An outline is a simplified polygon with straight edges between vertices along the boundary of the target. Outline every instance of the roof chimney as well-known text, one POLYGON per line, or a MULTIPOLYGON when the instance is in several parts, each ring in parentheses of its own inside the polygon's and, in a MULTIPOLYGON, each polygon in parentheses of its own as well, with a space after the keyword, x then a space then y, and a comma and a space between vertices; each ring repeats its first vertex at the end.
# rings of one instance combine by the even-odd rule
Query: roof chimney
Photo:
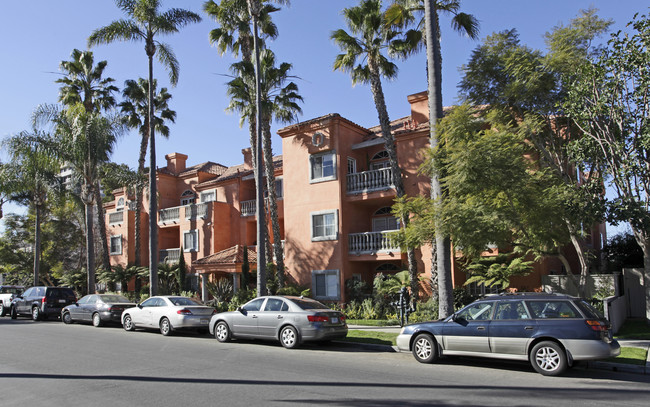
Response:
POLYGON ((188 157, 187 155, 180 153, 172 153, 165 156, 167 163, 167 167, 170 172, 177 174, 186 169, 186 161, 188 157))

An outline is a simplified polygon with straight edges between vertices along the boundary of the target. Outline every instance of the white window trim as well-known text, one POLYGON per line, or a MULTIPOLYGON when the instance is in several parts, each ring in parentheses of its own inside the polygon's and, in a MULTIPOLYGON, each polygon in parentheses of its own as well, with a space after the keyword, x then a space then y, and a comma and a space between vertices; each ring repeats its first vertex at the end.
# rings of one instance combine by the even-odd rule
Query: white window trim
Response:
POLYGON ((311 241, 315 242, 316 241, 321 241, 338 240, 339 225, 339 221, 338 210, 337 209, 333 210, 329 210, 310 212, 310 229, 311 241), (314 216, 321 215, 325 215, 328 214, 334 214, 334 220, 335 230, 333 235, 321 236, 317 236, 319 237, 314 236, 314 216))
POLYGON ((357 172, 357 161, 355 158, 349 157, 347 159, 347 163, 348 174, 358 173, 357 172), (352 169, 352 171, 349 170, 352 169))
POLYGON ((183 247, 183 251, 186 252, 198 252, 199 250, 199 233, 198 229, 191 229, 193 230, 184 231, 183 234, 183 245, 185 245, 185 236, 192 233, 195 233, 196 237, 196 247, 191 248, 183 247))
POLYGON ((121 255, 123 251, 123 245, 122 236, 121 234, 119 235, 111 235, 109 241, 109 247, 110 255, 121 255), (112 241, 115 238, 119 238, 120 243, 119 248, 119 252, 117 251, 113 251, 112 248, 113 248, 112 241))
POLYGON ((334 150, 330 150, 328 151, 312 154, 309 157, 309 167, 308 165, 309 172, 308 177, 309 175, 310 184, 329 181, 337 179, 337 173, 338 167, 336 151, 334 150), (332 155, 333 167, 334 171, 332 176, 321 177, 317 178, 312 178, 313 170, 313 159, 319 157, 328 155, 332 155))
POLYGON ((315 299, 320 300, 329 300, 336 301, 340 300, 341 293, 340 270, 312 270, 312 291, 315 299), (336 275, 336 292, 334 296, 331 295, 327 296, 317 295, 316 290, 316 275, 336 275))
POLYGON ((208 202, 212 202, 216 201, 217 196, 217 192, 216 189, 210 189, 212 190, 208 190, 200 192, 200 201, 201 203, 208 202), (204 198, 205 194, 206 196, 208 194, 214 194, 214 199, 211 201, 206 201, 204 198))

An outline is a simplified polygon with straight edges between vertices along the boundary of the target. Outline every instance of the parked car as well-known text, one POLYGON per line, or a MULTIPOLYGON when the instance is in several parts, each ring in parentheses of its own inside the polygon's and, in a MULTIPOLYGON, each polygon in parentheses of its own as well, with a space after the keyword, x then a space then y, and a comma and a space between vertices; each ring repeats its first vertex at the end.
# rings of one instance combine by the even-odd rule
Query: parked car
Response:
POLYGON ((620 345, 613 338, 608 321, 596 310, 582 299, 565 295, 537 293, 522 293, 490 296, 476 301, 443 320, 415 324, 404 327, 397 338, 397 345, 400 350, 412 352, 416 360, 422 363, 434 363, 440 356, 451 355, 471 356, 528 361, 537 372, 549 376, 559 375, 576 361, 602 359, 620 355, 620 345))
POLYGON ((64 323, 69 324, 77 321, 82 322, 92 322, 93 326, 98 327, 111 322, 120 324, 122 312, 127 308, 136 306, 137 305, 123 296, 115 294, 91 294, 83 297, 76 302, 63 308, 61 312, 61 319, 64 323))
POLYGON ((17 295, 21 294, 24 290, 24 286, 8 285, 0 285, 0 317, 3 317, 8 314, 11 306, 11 302, 15 297, 17 295))
POLYGON ((331 309, 319 302, 308 298, 288 296, 264 296, 253 299, 235 311, 216 314, 211 319, 209 327, 210 331, 219 342, 226 342, 233 338, 256 338, 278 340, 286 348, 294 348, 304 341, 324 341, 344 338, 347 334, 348 330, 344 315, 340 312, 331 309))
POLYGON ((51 316, 59 317, 63 307, 76 302, 76 296, 73 289, 65 287, 37 286, 28 289, 23 293, 18 295, 12 300, 11 307, 11 318, 14 319, 22 315, 31 316, 34 321, 45 319, 51 316))
POLYGON ((175 330, 184 329, 192 329, 207 332, 208 325, 210 318, 215 312, 214 308, 205 306, 191 298, 179 296, 156 296, 148 299, 134 307, 125 309, 122 314, 121 321, 125 330, 132 331, 138 328, 157 328, 165 336, 171 335, 175 330))

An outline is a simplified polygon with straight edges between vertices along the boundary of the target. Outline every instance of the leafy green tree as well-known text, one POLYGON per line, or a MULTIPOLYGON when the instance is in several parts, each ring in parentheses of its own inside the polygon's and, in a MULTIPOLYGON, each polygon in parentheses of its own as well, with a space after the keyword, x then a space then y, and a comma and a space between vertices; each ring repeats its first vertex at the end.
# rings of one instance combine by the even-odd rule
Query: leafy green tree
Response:
MULTIPOLYGON (((404 29, 415 24, 415 28, 405 31, 404 40, 397 42, 397 48, 403 55, 407 55, 419 49, 424 41, 426 45, 430 143, 431 148, 437 148, 439 136, 437 128, 438 122, 443 116, 442 85, 442 78, 439 17, 441 13, 452 15, 451 24, 455 30, 474 39, 478 38, 479 26, 478 21, 474 16, 460 11, 460 0, 395 0, 386 12, 386 17, 388 24, 404 29)), ((432 281, 437 279, 440 317, 445 317, 453 312, 453 293, 451 279, 451 254, 449 238, 439 234, 434 229, 435 239, 432 245, 432 281)), ((431 199, 438 203, 444 198, 438 174, 434 170, 431 174, 431 199)), ((435 222, 431 226, 440 230, 440 225, 435 222)), ((415 284, 414 278, 411 284, 415 284)))
MULTIPOLYGON (((141 175, 136 177, 135 190, 135 204, 137 209, 135 213, 135 224, 139 226, 135 230, 135 264, 139 266, 141 255, 141 210, 143 199, 143 191, 146 185, 145 170, 145 160, 149 137, 149 123, 148 106, 149 84, 147 80, 139 78, 138 81, 130 80, 125 81, 123 92, 124 101, 119 104, 122 113, 127 126, 133 129, 137 129, 141 137, 140 150, 137 173, 141 175)), ((172 96, 168 93, 167 88, 162 88, 156 94, 157 81, 154 79, 154 97, 153 101, 154 109, 153 123, 156 132, 164 137, 169 138, 169 128, 164 121, 175 123, 176 112, 170 109, 168 103, 172 96)))
MULTIPOLYGON (((362 0, 358 6, 344 9, 343 14, 351 34, 342 29, 338 29, 331 34, 331 39, 344 51, 335 58, 334 69, 350 73, 353 85, 359 83, 370 84, 372 95, 379 118, 381 133, 388 156, 392 175, 392 180, 398 199, 406 194, 403 183, 401 171, 398 160, 395 140, 390 127, 390 120, 385 101, 381 78, 391 79, 396 78, 398 67, 383 54, 394 55, 397 51, 396 47, 403 44, 395 41, 399 39, 400 31, 394 30, 387 24, 385 16, 381 9, 381 0, 362 0)), ((407 247, 408 268, 413 281, 417 279, 417 266, 414 247, 407 247)), ((413 284, 413 300, 417 299, 418 285, 413 284)), ((402 224, 408 227, 409 215, 401 217, 402 224)))
POLYGON ((177 278, 178 274, 178 263, 171 263, 163 262, 158 264, 158 273, 160 284, 159 288, 161 295, 169 295, 179 291, 178 280, 177 278))
POLYGON ((486 287, 499 286, 503 289, 507 289, 510 285, 510 278, 516 276, 525 276, 533 272, 532 261, 526 261, 520 256, 507 253, 500 253, 496 256, 488 256, 482 257, 474 261, 466 267, 469 277, 465 283, 466 286, 473 283, 484 284, 486 287))
POLYGON ((650 19, 645 15, 637 15, 628 25, 630 32, 618 32, 612 36, 606 49, 598 56, 583 66, 579 77, 571 83, 564 107, 583 136, 571 144, 574 157, 582 164, 581 168, 592 166, 609 181, 614 197, 607 202, 608 218, 612 222, 627 221, 644 255, 644 278, 646 294, 646 319, 650 320, 650 213, 647 209, 650 205, 650 136, 648 121, 650 106, 648 99, 650 88, 650 19))
MULTIPOLYGON (((181 27, 201 21, 201 17, 197 14, 187 10, 175 8, 162 12, 160 8, 161 0, 116 0, 116 5, 127 15, 128 19, 117 20, 106 26, 95 30, 88 39, 88 45, 108 44, 117 41, 144 41, 146 54, 148 59, 148 83, 153 83, 153 57, 157 55, 159 62, 169 69, 169 79, 172 86, 178 82, 179 64, 170 46, 155 39, 160 35, 177 33, 181 27)), ((149 234, 150 294, 156 296, 158 289, 157 273, 158 251, 157 207, 157 197, 155 147, 155 126, 149 126, 150 167, 149 180, 150 213, 149 234)), ((148 111, 149 123, 153 123, 154 111, 154 87, 150 85, 148 99, 148 111)))
POLYGON ((609 238, 607 243, 603 249, 603 253, 607 266, 607 270, 611 272, 620 272, 625 268, 643 268, 643 253, 633 234, 628 232, 624 232, 615 235, 609 238))

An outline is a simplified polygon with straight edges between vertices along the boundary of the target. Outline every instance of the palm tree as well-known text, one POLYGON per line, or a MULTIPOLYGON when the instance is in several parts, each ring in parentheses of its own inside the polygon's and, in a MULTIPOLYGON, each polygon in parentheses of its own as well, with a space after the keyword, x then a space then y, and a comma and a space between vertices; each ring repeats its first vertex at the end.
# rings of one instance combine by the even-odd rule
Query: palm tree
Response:
MULTIPOLYGON (((285 123, 293 121, 301 109, 297 103, 303 99, 298 93, 298 86, 293 82, 286 84, 292 64, 282 63, 279 67, 275 67, 275 56, 272 51, 264 49, 260 65, 261 80, 260 85, 261 106, 262 142, 269 210, 271 218, 273 239, 275 244, 273 249, 277 264, 278 286, 284 286, 284 264, 277 207, 277 200, 271 139, 271 123, 273 119, 285 123)), ((254 85, 254 69, 251 62, 242 62, 231 65, 231 69, 237 77, 228 83, 228 93, 231 99, 228 109, 240 112, 242 121, 246 120, 251 121, 256 117, 256 109, 253 101, 255 94, 254 85)))
MULTIPOLYGON (((89 51, 81 51, 75 48, 71 54, 71 61, 61 61, 60 68, 65 77, 55 81, 62 84, 59 91, 59 101, 68 106, 72 106, 78 103, 82 104, 87 112, 95 112, 106 111, 114 107, 116 103, 113 93, 119 90, 113 85, 114 79, 110 78, 103 78, 103 73, 107 65, 107 61, 100 61, 95 66, 93 53, 89 51)), ((110 265, 105 218, 99 185, 95 185, 94 190, 98 224, 102 247, 102 265, 104 270, 109 271, 110 265)))
POLYGON ((114 146, 123 129, 121 120, 114 116, 105 117, 97 112, 88 112, 80 102, 62 111, 56 106, 42 106, 37 109, 34 119, 35 125, 41 125, 52 124, 55 132, 53 136, 42 137, 37 140, 46 148, 49 153, 71 166, 81 182, 81 192, 80 197, 85 206, 86 212, 86 238, 88 282, 88 293, 95 293, 95 268, 93 222, 93 208, 96 198, 96 189, 100 179, 100 168, 102 164, 108 162, 114 146))
MULTIPOLYGON (((138 130, 141 136, 140 152, 137 173, 144 175, 145 171, 145 160, 149 137, 149 124, 148 105, 149 81, 139 77, 138 81, 130 80, 125 81, 125 86, 123 90, 124 101, 119 104, 127 126, 138 130)), ((170 109, 168 103, 172 96, 167 92, 167 88, 161 88, 160 92, 156 93, 157 81, 154 79, 154 111, 158 113, 153 122, 156 132, 166 138, 170 137, 169 127, 165 124, 165 120, 175 123, 176 112, 170 109)), ((135 228, 135 265, 140 266, 140 254, 141 250, 140 243, 141 205, 142 207, 144 183, 138 182, 135 189, 136 197, 135 228)), ((141 176, 136 179, 141 180, 141 176)))
MULTIPOLYGON (((88 39, 88 45, 107 44, 117 41, 144 41, 146 54, 148 58, 148 82, 153 84, 153 57, 157 54, 159 62, 169 69, 169 80, 174 87, 178 82, 179 64, 172 50, 169 45, 156 40, 157 35, 177 33, 181 27, 201 21, 201 17, 196 13, 182 9, 174 8, 164 12, 159 11, 161 0, 116 0, 116 4, 130 19, 116 20, 107 26, 95 30, 88 39)), ((158 254, 157 201, 155 144, 155 126, 149 126, 150 167, 149 174, 149 194, 150 200, 149 235, 150 295, 156 295, 158 290, 157 272, 158 254)), ((148 101, 149 107, 148 111, 149 123, 153 123, 154 111, 154 101, 153 85, 149 89, 148 101)))
MULTIPOLYGON (((443 116, 441 55, 440 46, 439 12, 452 14, 452 27, 457 31, 463 33, 474 39, 478 37, 478 22, 474 16, 460 12, 460 0, 395 0, 386 13, 387 23, 391 26, 403 29, 415 22, 416 28, 407 31, 404 36, 405 40, 397 47, 403 56, 418 50, 424 40, 427 46, 427 66, 430 143, 432 149, 438 146, 437 123, 443 116), (416 21, 415 14, 420 14, 423 18, 416 21), (423 25, 425 35, 422 37, 423 25)), ((445 317, 454 311, 451 275, 451 254, 449 238, 436 232, 436 243, 432 247, 432 274, 437 274, 439 303, 439 317, 445 317)), ((431 178, 431 198, 435 203, 443 199, 442 190, 438 175, 433 171, 431 178)))
POLYGON ((3 183, 2 188, 7 199, 23 203, 32 207, 35 213, 34 259, 33 268, 33 285, 39 285, 40 280, 41 240, 41 217, 49 196, 54 192, 57 180, 56 176, 60 170, 60 162, 46 153, 42 145, 36 142, 36 138, 46 136, 36 130, 32 132, 22 132, 5 140, 2 144, 8 152, 11 160, 3 166, 3 183))
MULTIPOLYGON (((377 0, 362 0, 359 6, 344 9, 343 14, 353 35, 348 34, 344 29, 335 30, 330 37, 345 52, 336 56, 333 69, 351 73, 353 86, 357 83, 369 83, 371 88, 380 123, 381 133, 389 159, 392 175, 392 179, 398 199, 406 195, 398 160, 395 142, 390 126, 390 121, 386 106, 381 80, 382 76, 392 80, 397 74, 397 66, 386 57, 382 52, 395 53, 400 32, 392 29, 386 22, 385 16, 381 10, 381 2, 377 0)), ((417 267, 414 248, 407 248, 408 269, 411 275, 411 281, 417 280, 417 267)), ((409 218, 407 214, 400 219, 405 227, 409 224, 409 218)), ((413 291, 413 300, 417 299, 418 285, 414 284, 413 291)))

